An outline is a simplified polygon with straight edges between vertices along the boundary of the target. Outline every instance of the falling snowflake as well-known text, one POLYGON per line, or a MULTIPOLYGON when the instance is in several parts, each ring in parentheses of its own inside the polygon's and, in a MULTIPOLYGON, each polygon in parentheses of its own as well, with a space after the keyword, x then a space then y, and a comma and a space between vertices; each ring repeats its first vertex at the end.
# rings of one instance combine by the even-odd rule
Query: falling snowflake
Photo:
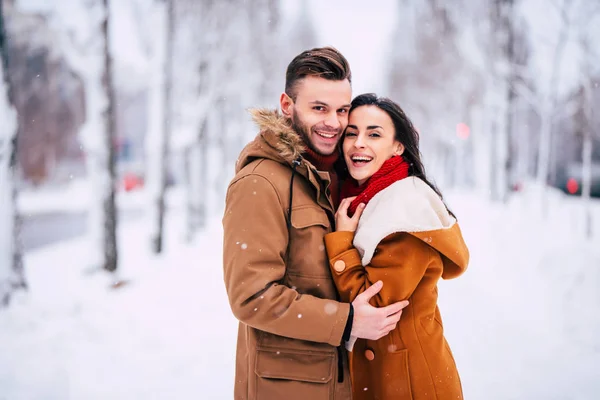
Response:
POLYGON ((246 243, 242 243, 241 245, 241 249, 244 250, 248 248, 246 247, 248 247, 246 243))
POLYGON ((336 313, 338 309, 338 305, 335 303, 327 303, 326 305, 325 303, 324 309, 325 313, 329 315, 332 315, 336 313))

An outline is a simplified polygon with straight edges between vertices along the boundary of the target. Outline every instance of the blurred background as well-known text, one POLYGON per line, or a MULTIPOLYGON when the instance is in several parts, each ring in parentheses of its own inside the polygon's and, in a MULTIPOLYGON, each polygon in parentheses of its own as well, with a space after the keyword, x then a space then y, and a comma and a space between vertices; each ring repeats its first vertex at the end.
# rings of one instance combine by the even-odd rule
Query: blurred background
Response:
POLYGON ((258 133, 246 110, 251 107, 277 107, 288 62, 302 50, 331 44, 348 57, 353 73, 353 95, 373 91, 398 101, 419 130, 425 167, 458 217, 471 251, 470 270, 457 281, 440 282, 440 306, 448 339, 458 365, 467 399, 596 399, 600 384, 600 2, 596 0, 380 0, 372 3, 355 0, 0 0, 0 381, 0 399, 193 399, 231 399, 232 394, 237 323, 230 312, 222 281, 220 220, 227 186, 240 150, 258 133))

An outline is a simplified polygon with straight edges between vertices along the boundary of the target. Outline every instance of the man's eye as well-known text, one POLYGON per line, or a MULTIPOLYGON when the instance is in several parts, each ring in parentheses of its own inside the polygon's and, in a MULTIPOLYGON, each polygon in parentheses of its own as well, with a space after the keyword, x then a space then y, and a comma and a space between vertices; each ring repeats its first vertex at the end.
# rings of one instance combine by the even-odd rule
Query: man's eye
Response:
POLYGON ((313 107, 314 110, 319 111, 324 111, 325 109, 325 107, 321 106, 317 106, 313 107))
POLYGON ((342 109, 338 110, 339 113, 343 113, 344 114, 348 113, 348 109, 342 109))

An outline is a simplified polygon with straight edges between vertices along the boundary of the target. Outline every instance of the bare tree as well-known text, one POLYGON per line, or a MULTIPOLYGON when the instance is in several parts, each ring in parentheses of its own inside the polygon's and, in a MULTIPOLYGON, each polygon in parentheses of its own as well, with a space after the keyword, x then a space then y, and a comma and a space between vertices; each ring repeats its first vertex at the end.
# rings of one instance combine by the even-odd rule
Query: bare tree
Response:
POLYGON ((110 0, 71 1, 54 3, 51 21, 58 31, 57 39, 60 49, 68 64, 82 80, 85 90, 86 120, 79 132, 86 158, 87 175, 90 182, 90 205, 88 211, 88 231, 91 246, 89 255, 91 266, 110 271, 116 271, 118 258, 116 236, 115 177, 114 162, 115 125, 114 120, 114 96, 111 53, 109 48, 110 40, 110 0), (78 12, 87 18, 86 24, 73 19, 73 8, 78 8, 78 12))
POLYGON ((117 239, 116 235, 117 227, 117 213, 115 201, 115 184, 116 180, 115 165, 115 150, 114 146, 116 133, 115 102, 115 96, 113 72, 113 63, 110 48, 110 0, 102 0, 104 9, 104 17, 101 24, 101 28, 103 36, 103 52, 104 64, 102 80, 102 85, 105 97, 107 101, 106 106, 102 114, 103 119, 105 158, 104 163, 106 171, 104 172, 109 176, 110 184, 105 187, 106 191, 102 199, 103 203, 104 226, 103 265, 104 270, 113 271, 117 270, 118 256, 117 239))
POLYGON ((235 160, 241 148, 256 132, 249 125, 249 117, 244 109, 257 106, 275 106, 277 92, 283 79, 280 45, 279 5, 277 0, 258 0, 251 3, 201 1, 182 1, 178 13, 181 19, 177 34, 175 58, 185 62, 176 62, 179 81, 174 84, 179 97, 186 99, 178 110, 177 117, 176 141, 185 158, 184 166, 186 178, 186 235, 189 240, 204 226, 210 198, 214 197, 216 204, 222 204, 227 182, 234 172, 235 160), (207 156, 220 165, 209 174, 207 156))
POLYGON ((552 71, 547 93, 544 94, 541 101, 541 110, 540 114, 541 124, 540 128, 539 149, 536 180, 540 186, 544 187, 547 182, 550 163, 550 153, 552 137, 553 117, 552 118, 556 102, 557 91, 559 82, 561 61, 563 52, 567 42, 570 28, 569 10, 572 4, 572 0, 565 0, 562 4, 558 5, 558 9, 562 21, 552 63, 552 71))
POLYGON ((175 8, 174 0, 161 0, 156 9, 158 23, 156 31, 160 34, 154 52, 154 77, 152 81, 150 107, 148 115, 150 119, 149 132, 147 139, 147 169, 148 173, 147 178, 151 201, 151 209, 153 224, 151 235, 152 250, 156 253, 161 253, 164 246, 164 231, 166 207, 165 201, 168 179, 169 138, 171 133, 172 103, 171 99, 172 87, 172 75, 174 38, 175 8))
MULTIPOLYGON (((480 116, 470 111, 483 101, 484 76, 479 67, 469 64, 470 58, 464 56, 459 38, 465 35, 465 7, 461 4, 450 6, 448 2, 436 0, 424 2, 399 2, 396 30, 393 34, 394 39, 393 50, 389 52, 388 83, 391 97, 401 99, 401 104, 422 134, 421 148, 427 159, 428 171, 439 186, 448 186, 468 181, 467 176, 473 173, 474 168, 469 168, 467 152, 472 141, 484 139, 487 144, 489 139, 480 133, 473 139, 457 139, 456 127, 460 122, 471 123, 461 118, 474 119, 480 116)), ((490 146, 485 146, 485 153, 489 151, 490 146)), ((489 156, 484 160, 489 163, 489 156)))
POLYGON ((192 240, 197 232, 206 225, 209 192, 208 155, 210 145, 209 138, 209 119, 214 119, 218 108, 214 107, 217 85, 220 79, 218 67, 218 52, 225 54, 225 47, 219 50, 215 12, 221 5, 209 0, 181 1, 177 13, 179 19, 175 52, 174 56, 176 60, 178 81, 173 83, 178 98, 185 99, 177 111, 177 132, 175 136, 184 158, 186 226, 184 235, 188 241, 192 240), (187 62, 181 62, 185 58, 187 62))
POLYGON ((16 112, 11 104, 12 96, 7 76, 8 62, 5 29, 5 3, 0 0, 0 118, 1 122, 0 127, 0 306, 7 306, 14 291, 26 288, 22 256, 22 251, 19 240, 20 221, 16 205, 16 143, 17 121, 16 112))
POLYGON ((589 30, 590 22, 595 19, 600 15, 600 6, 587 11, 580 16, 578 25, 579 29, 578 40, 582 50, 583 55, 583 59, 581 63, 581 77, 582 81, 581 85, 582 89, 580 106, 583 116, 584 123, 582 129, 583 139, 581 160, 582 158, 582 185, 581 194, 583 203, 584 225, 584 233, 586 237, 591 238, 593 234, 593 220, 591 206, 592 166, 592 162, 594 131, 596 124, 596 113, 593 106, 594 102, 593 90, 594 82, 592 71, 593 56, 590 45, 591 35, 589 30))

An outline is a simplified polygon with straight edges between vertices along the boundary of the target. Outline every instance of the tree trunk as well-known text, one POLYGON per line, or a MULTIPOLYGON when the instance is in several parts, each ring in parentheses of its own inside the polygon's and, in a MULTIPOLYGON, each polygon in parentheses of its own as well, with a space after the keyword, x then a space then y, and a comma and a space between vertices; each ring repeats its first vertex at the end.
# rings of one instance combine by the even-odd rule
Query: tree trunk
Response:
POLYGON ((117 213, 115 201, 115 185, 116 181, 115 164, 115 151, 116 125, 114 105, 115 103, 115 94, 113 80, 113 63, 110 48, 110 0, 103 0, 105 15, 102 24, 102 30, 104 42, 104 67, 102 81, 102 85, 107 104, 102 114, 105 141, 104 146, 106 150, 104 163, 106 166, 107 173, 111 184, 105 186, 106 192, 103 198, 104 229, 103 264, 104 269, 111 272, 117 269, 118 256, 117 237, 117 213))
POLYGON ((14 292, 19 289, 27 289, 25 280, 20 241, 20 220, 16 204, 17 193, 16 188, 16 150, 17 116, 11 102, 12 98, 8 80, 8 63, 3 6, 0 0, 0 119, 2 123, 0 127, 0 307, 8 305, 14 292))
POLYGON ((582 193, 581 193, 583 205, 584 223, 584 233, 587 238, 591 238, 593 233, 592 230, 591 196, 591 178, 592 160, 593 144, 591 132, 591 126, 589 126, 585 129, 584 134, 582 150, 582 193))
MULTIPOLYGON (((551 137, 553 124, 552 120, 556 97, 557 88, 559 83, 560 69, 562 58, 562 54, 566 45, 569 31, 568 21, 562 21, 565 23, 561 25, 558 41, 555 49, 550 80, 547 94, 542 105, 542 109, 540 114, 541 122, 539 149, 536 180, 542 188, 546 186, 548 177, 550 162, 551 137)), ((567 10, 570 4, 570 0, 565 2, 563 12, 567 10)), ((542 208, 545 214, 545 196, 542 197, 543 204, 542 208)))
POLYGON ((173 0, 166 0, 162 9, 160 29, 157 29, 162 39, 158 41, 155 53, 157 65, 156 76, 153 83, 155 98, 150 110, 150 129, 155 130, 149 139, 148 147, 149 151, 149 168, 150 186, 154 226, 151 238, 152 250, 156 253, 161 253, 164 246, 164 227, 166 206, 165 199, 168 177, 168 156, 169 150, 168 141, 171 129, 171 101, 172 79, 172 59, 174 28, 174 5, 173 0))
POLYGON ((80 130, 80 136, 85 155, 87 177, 90 183, 89 205, 87 219, 87 231, 89 239, 88 259, 91 268, 103 269, 109 271, 115 271, 117 267, 116 221, 114 155, 114 92, 112 80, 112 62, 109 49, 110 7, 109 0, 97 0, 85 4, 89 11, 85 25, 90 27, 88 31, 63 31, 56 40, 61 46, 62 53, 70 67, 79 75, 84 83, 85 92, 85 109, 86 119, 80 130))
POLYGON ((515 65, 516 64, 515 53, 514 0, 504 0, 501 16, 501 22, 505 35, 505 42, 502 44, 504 56, 508 66, 508 74, 505 87, 506 103, 504 118, 504 143, 502 143, 505 154, 501 168, 503 168, 503 193, 502 198, 505 203, 508 199, 510 182, 511 183, 515 165, 515 153, 511 139, 513 132, 513 118, 515 110, 515 106, 516 94, 513 88, 516 80, 515 65))
MULTIPOLYGON (((583 134, 582 157, 582 200, 584 232, 585 236, 589 239, 593 236, 593 217, 591 207, 591 189, 592 181, 593 149, 593 130, 596 125, 595 120, 594 99, 592 86, 591 61, 588 61, 584 67, 581 74, 587 78, 582 88, 582 98, 583 102, 582 107, 585 124, 584 125, 583 134)), ((590 54, 588 40, 584 39, 582 46, 589 60, 590 54)))
POLYGON ((494 96, 494 121, 492 145, 492 168, 493 174, 492 185, 492 200, 499 201, 507 201, 508 185, 511 165, 510 158, 510 139, 512 111, 515 94, 510 85, 515 78, 512 70, 514 62, 514 31, 513 22, 514 18, 513 11, 513 0, 496 0, 493 5, 492 24, 495 28, 492 33, 493 37, 494 53, 498 55, 493 62, 494 67, 495 83, 491 85, 494 89, 494 93, 498 92, 498 97, 494 96))
POLYGON ((498 138, 498 127, 497 118, 493 116, 490 116, 491 119, 490 124, 490 131, 489 129, 490 136, 489 147, 490 157, 489 161, 491 165, 490 170, 490 186, 489 190, 490 200, 494 201, 498 201, 498 197, 497 188, 499 183, 498 170, 498 152, 497 148, 498 138))
POLYGON ((205 139, 207 132, 207 119, 205 118, 200 127, 198 139, 187 151, 186 169, 187 183, 187 219, 186 217, 187 227, 186 238, 190 242, 198 231, 206 226, 207 205, 208 179, 207 169, 208 163, 206 158, 207 154, 207 144, 205 139))

